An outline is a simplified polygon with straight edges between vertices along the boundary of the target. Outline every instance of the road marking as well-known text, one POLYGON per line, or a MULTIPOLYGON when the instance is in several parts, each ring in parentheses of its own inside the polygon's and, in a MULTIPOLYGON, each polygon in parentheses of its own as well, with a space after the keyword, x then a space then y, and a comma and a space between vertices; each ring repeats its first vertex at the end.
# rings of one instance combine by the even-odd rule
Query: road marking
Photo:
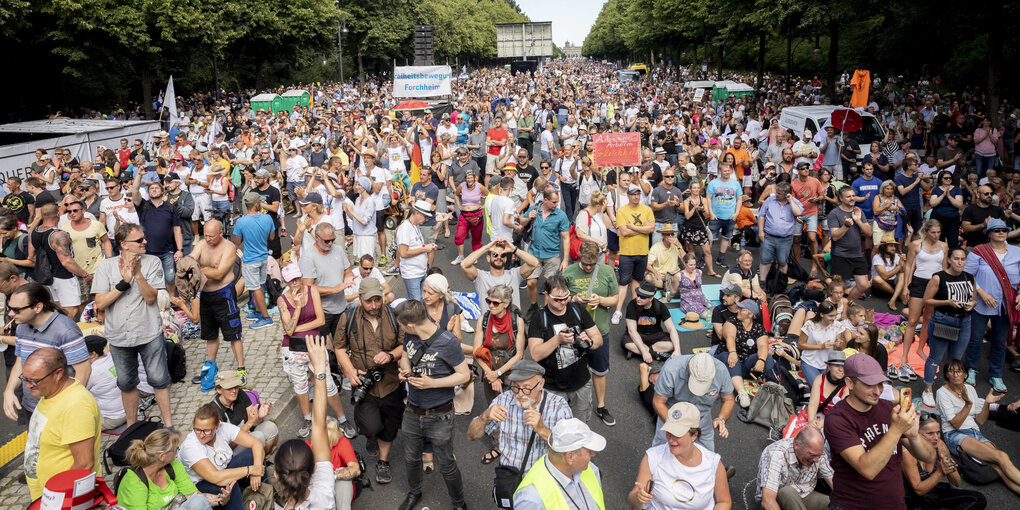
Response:
POLYGON ((0 447, 0 466, 6 465, 24 452, 27 439, 27 431, 24 431, 0 447))

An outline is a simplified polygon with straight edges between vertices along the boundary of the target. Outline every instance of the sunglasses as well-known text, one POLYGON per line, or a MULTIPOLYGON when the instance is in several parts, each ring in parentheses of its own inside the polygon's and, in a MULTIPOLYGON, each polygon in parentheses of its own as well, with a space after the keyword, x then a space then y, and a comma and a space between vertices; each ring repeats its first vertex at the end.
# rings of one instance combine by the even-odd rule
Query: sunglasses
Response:
POLYGON ((491 299, 486 297, 485 302, 490 306, 498 306, 504 303, 504 302, 491 299))
POLYGON ((336 238, 335 237, 333 238, 328 239, 324 238, 320 238, 320 242, 321 241, 326 244, 331 244, 335 242, 336 238))
POLYGON ((140 238, 132 240, 125 240, 122 242, 127 243, 142 243, 146 241, 144 237, 142 238, 140 238))
POLYGON ((989 230, 989 233, 997 233, 1004 234, 1008 233, 1008 230, 1007 229, 997 228, 995 229, 993 229, 989 230))
POLYGON ((16 307, 9 305, 8 304, 7 309, 15 314, 17 314, 25 310, 34 306, 35 305, 28 305, 21 307, 16 307))
POLYGON ((565 302, 569 300, 571 296, 569 295, 561 297, 553 296, 547 293, 546 292, 547 297, 552 300, 558 302, 565 302))

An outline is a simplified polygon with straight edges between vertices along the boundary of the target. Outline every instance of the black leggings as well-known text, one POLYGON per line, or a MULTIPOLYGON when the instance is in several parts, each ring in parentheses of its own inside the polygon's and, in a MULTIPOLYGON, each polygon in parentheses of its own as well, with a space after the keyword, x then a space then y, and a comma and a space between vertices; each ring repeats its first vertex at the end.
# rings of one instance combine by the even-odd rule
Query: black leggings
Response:
POLYGON ((924 496, 907 496, 908 508, 920 510, 934 510, 938 509, 959 510, 983 510, 987 504, 985 496, 981 493, 976 491, 957 488, 946 482, 940 482, 924 496))
POLYGON ((953 217, 948 217, 938 216, 933 214, 931 219, 937 219, 940 223, 942 228, 941 233, 941 239, 947 242, 947 244, 950 250, 960 246, 960 235, 961 221, 959 216, 953 217))

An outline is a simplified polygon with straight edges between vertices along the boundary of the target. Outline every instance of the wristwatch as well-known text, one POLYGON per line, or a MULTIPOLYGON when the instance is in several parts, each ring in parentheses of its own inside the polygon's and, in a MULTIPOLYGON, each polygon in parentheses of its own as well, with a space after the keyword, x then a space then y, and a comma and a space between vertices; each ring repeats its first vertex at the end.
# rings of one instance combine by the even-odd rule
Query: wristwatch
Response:
POLYGON ((314 376, 316 380, 325 380, 326 378, 326 373, 316 373, 314 376))

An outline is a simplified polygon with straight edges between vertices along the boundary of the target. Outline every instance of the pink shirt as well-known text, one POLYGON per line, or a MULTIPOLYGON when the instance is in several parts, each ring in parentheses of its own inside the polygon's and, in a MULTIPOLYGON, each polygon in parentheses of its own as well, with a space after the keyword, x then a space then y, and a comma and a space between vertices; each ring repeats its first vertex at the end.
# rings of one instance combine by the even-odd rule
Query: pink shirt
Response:
MULTIPOLYGON (((981 156, 989 157, 996 155, 996 146, 992 141, 992 136, 998 138, 999 134, 997 130, 993 128, 992 135, 987 137, 983 140, 975 145, 975 153, 981 156)), ((975 140, 985 135, 987 133, 982 127, 975 130, 974 136, 975 140)))

